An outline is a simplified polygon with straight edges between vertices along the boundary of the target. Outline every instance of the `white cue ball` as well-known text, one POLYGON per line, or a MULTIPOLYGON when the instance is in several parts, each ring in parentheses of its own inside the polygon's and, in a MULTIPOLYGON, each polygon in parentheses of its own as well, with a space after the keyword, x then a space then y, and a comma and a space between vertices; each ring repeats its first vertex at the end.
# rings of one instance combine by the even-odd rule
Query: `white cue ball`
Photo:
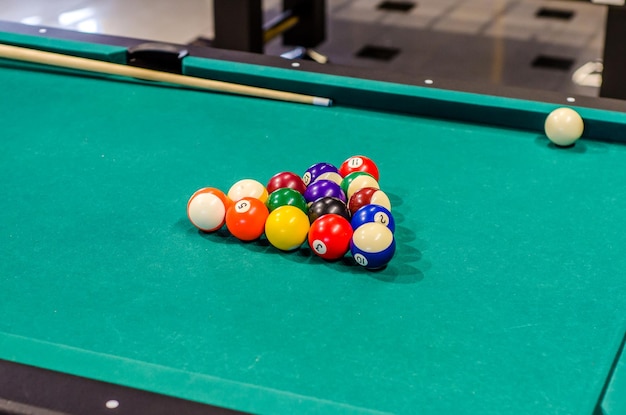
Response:
POLYGON ((584 128, 584 124, 582 118, 577 112, 570 108, 562 107, 551 112, 546 119, 544 127, 546 136, 557 146, 569 146, 575 143, 582 135, 584 128))

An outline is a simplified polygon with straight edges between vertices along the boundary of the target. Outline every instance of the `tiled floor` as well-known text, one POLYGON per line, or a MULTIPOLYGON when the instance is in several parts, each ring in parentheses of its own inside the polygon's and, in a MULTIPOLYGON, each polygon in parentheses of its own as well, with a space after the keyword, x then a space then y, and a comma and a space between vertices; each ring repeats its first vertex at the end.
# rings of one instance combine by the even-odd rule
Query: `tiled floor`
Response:
MULTIPOLYGON (((318 51, 328 56, 333 64, 370 67, 422 77, 442 77, 482 83, 490 83, 560 91, 569 94, 598 95, 598 86, 581 85, 572 81, 573 73, 585 63, 601 58, 604 36, 605 7, 585 2, 552 0, 421 0, 413 3, 407 12, 378 8, 384 0, 328 0, 328 40, 318 47, 318 51), (359 54, 365 46, 387 49, 397 52, 388 61, 359 54), (548 62, 555 58, 571 66, 563 68, 532 66, 540 55, 548 62), (546 9, 543 17, 537 15, 541 9, 546 9)), ((199 37, 213 37, 212 0, 0 0, 0 19, 42 25, 179 43, 187 43, 199 37)), ((279 13, 282 0, 266 0, 263 4, 267 18, 279 13)), ((274 41, 266 46, 266 53, 279 55, 289 49, 274 41)), ((588 77, 585 82, 592 84, 598 78, 588 77)))

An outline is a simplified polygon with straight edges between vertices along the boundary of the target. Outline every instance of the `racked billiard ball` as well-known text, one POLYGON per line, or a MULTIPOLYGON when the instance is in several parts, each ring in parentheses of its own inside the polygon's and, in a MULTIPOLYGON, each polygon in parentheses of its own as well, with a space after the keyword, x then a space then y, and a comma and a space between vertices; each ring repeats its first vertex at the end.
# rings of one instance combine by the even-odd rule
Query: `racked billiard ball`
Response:
POLYGON ((357 210, 366 205, 371 204, 379 205, 384 207, 391 211, 391 203, 387 195, 382 190, 371 187, 367 187, 359 190, 353 194, 348 203, 348 207, 351 214, 353 215, 357 210))
POLYGON ((322 163, 317 163, 309 167, 305 172, 302 177, 303 181, 307 186, 312 183, 321 175, 325 173, 333 172, 337 173, 338 171, 337 167, 329 163, 321 162, 322 163))
POLYGON ((308 242, 310 247, 317 256, 327 260, 336 260, 341 258, 348 252, 353 232, 349 222, 344 218, 335 214, 329 214, 316 219, 312 224, 308 236, 308 242))
POLYGON ((289 205, 297 207, 303 211, 304 213, 308 214, 308 207, 305 199, 303 195, 294 189, 288 188, 281 188, 276 190, 269 194, 266 204, 270 212, 281 206, 289 205))
POLYGON ((377 181, 370 173, 364 172, 356 171, 358 172, 353 172, 344 177, 341 184, 341 187, 344 192, 349 200, 355 192, 363 188, 368 187, 380 188, 380 187, 377 181))
POLYGON ((273 192, 278 189, 285 188, 290 188, 295 190, 302 194, 306 191, 306 185, 300 176, 292 172, 280 172, 271 177, 266 186, 267 192, 271 194, 273 192))
POLYGON ((344 177, 353 172, 366 172, 370 174, 374 177, 376 181, 379 181, 379 170, 377 166, 372 159, 365 156, 360 155, 356 155, 349 158, 342 163, 339 168, 339 173, 344 177))
POLYGON ((250 197, 244 197, 232 205, 226 213, 225 220, 227 228, 233 236, 243 241, 251 241, 257 239, 263 234, 267 217, 269 212, 265 204, 258 199, 250 197))
POLYGON ((379 205, 370 204, 359 209, 351 216, 351 225, 354 230, 367 223, 374 222, 379 223, 389 228, 391 232, 395 232, 395 221, 390 211, 384 207, 379 205))
POLYGON ((337 198, 329 197, 326 197, 319 199, 311 204, 308 209, 308 216, 311 224, 318 218, 328 214, 336 214, 350 221, 350 215, 347 207, 345 203, 337 198))
POLYGON ((351 253, 356 263, 368 269, 377 269, 385 267, 391 260, 395 253, 396 245, 393 233, 385 226, 379 223, 371 222, 363 225, 356 229, 353 234, 350 245, 351 253))
POLYGON ((281 206, 271 212, 267 218, 265 225, 265 235, 272 246, 284 251, 290 251, 298 248, 306 241, 310 225, 307 215, 298 208, 294 206, 281 206))
POLYGON ((309 203, 315 202, 317 200, 324 197, 333 197, 338 199, 345 203, 347 200, 346 196, 340 185, 332 181, 328 180, 316 180, 308 186, 304 194, 305 200, 309 203))
POLYGON ((230 199, 235 202, 245 197, 251 197, 259 199, 263 204, 267 200, 268 192, 264 185, 256 180, 252 179, 242 179, 232 185, 227 194, 230 199))
POLYGON ((325 172, 327 173, 323 173, 316 178, 315 181, 320 180, 329 180, 341 185, 343 178, 338 172, 325 172))
POLYGON ((202 231, 207 232, 212 232, 221 228, 225 222, 225 216, 227 211, 233 203, 224 192, 216 188, 211 187, 207 187, 198 190, 189 198, 187 205, 187 214, 189 219, 193 225, 202 231))

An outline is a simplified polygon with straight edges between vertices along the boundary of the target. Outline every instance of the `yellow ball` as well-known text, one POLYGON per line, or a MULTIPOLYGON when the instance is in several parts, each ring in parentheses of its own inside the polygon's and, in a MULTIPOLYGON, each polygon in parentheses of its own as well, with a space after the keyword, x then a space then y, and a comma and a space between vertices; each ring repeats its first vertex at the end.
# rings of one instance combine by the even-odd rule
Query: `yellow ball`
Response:
POLYGON ((569 146, 573 144, 582 136, 584 128, 584 123, 581 117, 577 112, 570 108, 562 107, 551 112, 546 119, 544 127, 546 136, 556 145, 561 146, 569 146))
POLYGON ((265 228, 266 237, 273 246, 284 251, 289 251, 299 248, 306 240, 310 226, 309 219, 307 215, 300 209, 294 206, 287 205, 279 207, 271 212, 266 221, 265 228))

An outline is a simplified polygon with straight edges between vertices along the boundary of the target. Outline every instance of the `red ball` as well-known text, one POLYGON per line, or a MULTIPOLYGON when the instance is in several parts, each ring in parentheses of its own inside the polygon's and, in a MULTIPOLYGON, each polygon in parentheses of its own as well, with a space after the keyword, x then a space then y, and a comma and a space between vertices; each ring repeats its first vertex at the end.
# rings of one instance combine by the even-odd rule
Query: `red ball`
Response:
POLYGON ((266 186, 268 193, 271 193, 276 190, 282 188, 290 188, 295 190, 302 194, 304 194, 306 187, 305 183, 300 176, 294 173, 290 172, 282 172, 274 175, 269 181, 266 186))
POLYGON ((233 236, 243 241, 251 241, 257 239, 263 234, 266 220, 269 214, 268 208, 258 199, 250 197, 245 197, 235 203, 227 210, 225 220, 227 228, 233 236))
POLYGON ((312 224, 308 236, 308 241, 309 245, 315 254, 320 257, 327 260, 336 260, 341 258, 349 251, 353 231, 348 220, 336 214, 329 214, 316 219, 312 224))
POLYGON ((356 155, 349 158, 342 163, 339 169, 339 173, 344 177, 353 172, 366 172, 373 176, 378 183, 379 179, 379 172, 378 168, 374 162, 369 158, 365 156, 360 155, 356 155))

